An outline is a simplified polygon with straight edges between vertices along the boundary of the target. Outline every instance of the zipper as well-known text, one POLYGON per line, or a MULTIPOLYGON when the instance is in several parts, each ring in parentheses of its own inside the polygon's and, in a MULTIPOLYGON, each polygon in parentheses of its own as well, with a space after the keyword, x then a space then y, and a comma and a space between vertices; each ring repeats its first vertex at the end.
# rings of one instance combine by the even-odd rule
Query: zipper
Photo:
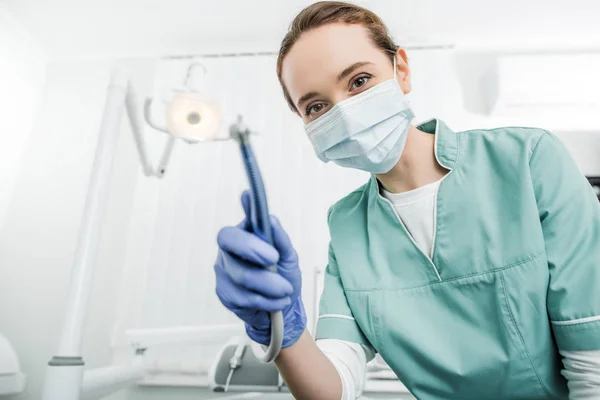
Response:
MULTIPOLYGON (((427 260, 433 269, 439 281, 442 281, 441 277, 431 257, 426 254, 415 241, 411 234, 409 233, 400 217, 390 201, 379 194, 378 193, 378 197, 382 200, 387 203, 401 225, 407 235, 410 239, 413 244, 417 249, 427 260)), ((436 198, 436 205, 437 203, 437 197, 436 198)), ((435 232, 434 237, 435 239, 435 232)), ((437 204, 436 207, 437 209, 437 204)), ((435 225, 434 228, 435 230, 435 225)), ((436 195, 437 196, 437 192, 436 195)))

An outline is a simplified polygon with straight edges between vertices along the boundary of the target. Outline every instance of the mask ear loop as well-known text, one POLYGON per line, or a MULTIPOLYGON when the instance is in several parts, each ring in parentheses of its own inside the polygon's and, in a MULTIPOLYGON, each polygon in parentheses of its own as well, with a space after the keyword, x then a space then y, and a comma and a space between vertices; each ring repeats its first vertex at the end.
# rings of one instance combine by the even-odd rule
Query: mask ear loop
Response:
POLYGON ((396 76, 397 66, 396 56, 394 56, 393 61, 394 76, 394 80, 396 80, 396 76))

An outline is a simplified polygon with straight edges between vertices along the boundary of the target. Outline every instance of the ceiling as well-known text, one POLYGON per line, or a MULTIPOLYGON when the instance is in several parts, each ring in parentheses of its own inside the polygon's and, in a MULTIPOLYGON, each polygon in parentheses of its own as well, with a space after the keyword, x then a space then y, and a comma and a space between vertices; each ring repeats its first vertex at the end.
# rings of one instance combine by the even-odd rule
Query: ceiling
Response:
MULTIPOLYGON (((275 51, 294 15, 313 0, 116 0, 0 0, 42 44, 53 58, 61 59, 177 55, 231 52, 275 51)), ((568 46, 578 44, 600 47, 600 0, 498 0, 364 0, 356 2, 373 10, 383 17, 399 44, 446 44, 482 46, 509 45, 547 45, 568 46)))

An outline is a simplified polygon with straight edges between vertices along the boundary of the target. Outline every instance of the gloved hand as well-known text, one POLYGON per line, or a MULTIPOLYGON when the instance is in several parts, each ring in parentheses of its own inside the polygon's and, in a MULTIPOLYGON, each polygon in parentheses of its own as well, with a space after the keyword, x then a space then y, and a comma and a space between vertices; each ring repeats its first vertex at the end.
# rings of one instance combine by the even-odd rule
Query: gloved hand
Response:
POLYGON ((214 268, 216 273, 216 292, 223 305, 244 321, 247 335, 257 343, 268 345, 271 337, 269 312, 283 311, 284 331, 283 348, 291 346, 299 339, 306 327, 306 314, 301 298, 301 274, 298 264, 298 256, 287 235, 276 218, 271 216, 271 221, 274 243, 273 247, 251 232, 250 221, 250 197, 247 191, 242 194, 242 203, 246 218, 235 227, 226 227, 219 232, 217 241, 220 248, 214 268), (277 274, 266 268, 277 263, 277 274))

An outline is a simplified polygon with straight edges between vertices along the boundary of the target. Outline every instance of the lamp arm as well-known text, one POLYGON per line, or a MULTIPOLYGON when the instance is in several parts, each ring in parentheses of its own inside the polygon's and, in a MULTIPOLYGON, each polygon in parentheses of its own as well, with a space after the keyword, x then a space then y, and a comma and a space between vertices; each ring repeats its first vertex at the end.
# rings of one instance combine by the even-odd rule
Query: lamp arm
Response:
POLYGON ((168 128, 156 124, 152 118, 151 107, 152 107, 153 99, 148 97, 145 99, 144 106, 144 117, 147 124, 154 129, 170 134, 168 128))
MULTIPOLYGON (((130 80, 127 87, 127 92, 125 102, 128 117, 133 134, 136 146, 144 172, 145 176, 155 176, 159 178, 163 178, 174 144, 176 138, 169 134, 158 166, 155 170, 150 163, 143 134, 143 124, 140 116, 136 92, 133 85, 130 80)), ((152 99, 147 98, 144 105, 144 117, 146 121, 152 128, 168 133, 168 130, 153 123, 150 113, 152 99)))
POLYGON ((165 145, 162 156, 155 174, 157 177, 162 178, 166 170, 166 167, 169 161, 176 138, 174 136, 170 135, 165 145))

